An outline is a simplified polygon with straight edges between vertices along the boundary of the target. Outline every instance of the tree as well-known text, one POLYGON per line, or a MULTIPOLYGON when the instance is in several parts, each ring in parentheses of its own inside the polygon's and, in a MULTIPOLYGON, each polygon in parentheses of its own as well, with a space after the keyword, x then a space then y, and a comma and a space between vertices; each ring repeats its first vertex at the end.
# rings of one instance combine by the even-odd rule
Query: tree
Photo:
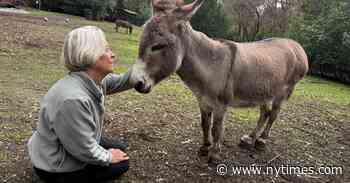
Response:
POLYGON ((136 25, 143 25, 145 21, 149 19, 150 18, 152 13, 151 10, 150 3, 149 1, 141 0, 129 0, 125 2, 125 6, 129 9, 134 11, 137 12, 137 15, 130 21, 136 25))
POLYGON ((294 37, 302 43, 308 54, 311 67, 311 73, 339 80, 350 83, 350 54, 349 52, 350 48, 349 41, 350 25, 349 2, 340 0, 329 1, 323 0, 306 0, 303 5, 304 19, 298 24, 301 24, 300 29, 294 30, 299 33, 294 37))
POLYGON ((118 19, 121 19, 126 20, 136 25, 142 25, 146 20, 150 18, 151 14, 151 9, 150 5, 151 4, 146 1, 142 0, 130 0, 126 1, 122 0, 118 0, 116 5, 115 8, 116 15, 118 19))
POLYGON ((225 8, 225 13, 230 19, 233 23, 232 29, 233 33, 231 39, 242 41, 250 41, 259 40, 265 38, 265 37, 278 36, 282 35, 288 31, 290 22, 292 18, 297 12, 298 3, 302 0, 224 0, 225 8))
MULTIPOLYGON (((201 31, 205 33, 209 36, 211 37, 222 38, 226 38, 228 34, 230 26, 230 23, 223 11, 223 5, 222 1, 212 0, 208 1, 205 1, 205 2, 199 10, 194 16, 191 20, 191 23, 194 28, 195 29, 201 31)), ((186 1, 188 3, 193 1, 186 1)))
POLYGON ((260 8, 264 1, 262 0, 224 0, 225 8, 225 12, 226 16, 230 17, 230 20, 234 23, 232 28, 233 34, 231 39, 242 41, 248 41, 255 40, 256 36, 259 32, 261 28, 262 14, 261 8, 260 8))

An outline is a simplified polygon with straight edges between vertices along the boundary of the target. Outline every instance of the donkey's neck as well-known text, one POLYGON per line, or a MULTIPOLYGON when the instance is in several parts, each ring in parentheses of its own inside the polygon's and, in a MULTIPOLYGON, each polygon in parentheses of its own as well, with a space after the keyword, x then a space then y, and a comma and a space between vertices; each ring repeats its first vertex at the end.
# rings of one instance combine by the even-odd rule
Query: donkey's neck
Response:
POLYGON ((185 58, 187 60, 192 60, 197 61, 198 59, 205 60, 210 60, 215 61, 220 54, 219 50, 224 46, 221 42, 208 37, 208 36, 201 32, 192 29, 191 25, 187 23, 187 24, 184 25, 184 32, 182 36, 183 43, 186 51, 185 58))
POLYGON ((204 85, 208 90, 208 85, 213 86, 213 90, 219 89, 224 86, 219 86, 213 83, 215 79, 222 80, 226 79, 226 75, 227 71, 223 70, 223 68, 229 68, 229 60, 228 62, 230 52, 228 48, 224 44, 219 41, 214 40, 202 33, 194 30, 192 28, 188 23, 185 27, 185 30, 181 38, 183 45, 185 49, 184 59, 181 66, 177 72, 177 73, 186 84, 191 88, 197 90, 203 90, 204 85))

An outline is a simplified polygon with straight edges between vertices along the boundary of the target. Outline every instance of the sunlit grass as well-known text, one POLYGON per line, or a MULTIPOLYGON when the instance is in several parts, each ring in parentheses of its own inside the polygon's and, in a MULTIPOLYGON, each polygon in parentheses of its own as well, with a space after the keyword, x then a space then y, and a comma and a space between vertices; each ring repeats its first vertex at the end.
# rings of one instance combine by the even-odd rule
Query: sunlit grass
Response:
POLYGON ((343 105, 350 105, 350 86, 336 82, 330 81, 323 79, 315 77, 308 76, 297 85, 294 94, 297 97, 301 97, 306 99, 324 101, 338 104, 343 105))
MULTIPOLYGON (((133 64, 137 56, 138 42, 142 29, 138 27, 134 26, 133 33, 132 35, 127 34, 125 29, 120 29, 118 33, 115 31, 115 27, 113 23, 109 22, 103 22, 89 21, 82 17, 74 16, 58 13, 42 11, 39 11, 35 9, 27 9, 30 13, 30 15, 35 16, 44 17, 48 17, 50 22, 50 16, 58 16, 62 17, 62 20, 69 17, 71 22, 67 25, 61 26, 48 27, 50 31, 62 31, 67 33, 74 28, 81 26, 90 25, 96 26, 102 29, 105 33, 108 41, 111 47, 117 56, 117 63, 124 65, 129 65, 133 64)), ((53 21, 58 21, 54 19, 53 21)))

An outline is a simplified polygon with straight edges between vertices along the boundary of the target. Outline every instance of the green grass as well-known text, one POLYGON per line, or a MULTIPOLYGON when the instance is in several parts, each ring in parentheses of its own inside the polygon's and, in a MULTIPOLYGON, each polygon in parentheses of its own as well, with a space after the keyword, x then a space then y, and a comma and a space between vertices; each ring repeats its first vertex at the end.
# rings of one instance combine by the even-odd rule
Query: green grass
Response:
POLYGON ((350 105, 350 87, 347 85, 336 82, 326 80, 316 77, 314 77, 308 76, 298 84, 294 93, 295 96, 304 98, 305 99, 313 100, 317 100, 334 103, 341 105, 350 105))
POLYGON ((79 18, 81 17, 77 17, 70 15, 54 12, 42 11, 37 9, 29 8, 25 8, 26 11, 29 11, 31 16, 43 17, 48 16, 55 16, 70 17, 79 18))
MULTIPOLYGON (((120 63, 120 64, 129 66, 134 63, 137 57, 138 47, 138 41, 139 35, 141 31, 140 29, 136 29, 135 33, 131 36, 126 34, 117 34, 113 31, 106 31, 105 30, 107 39, 111 47, 115 53, 117 57, 117 64, 120 63)), ((113 27, 110 28, 113 30, 113 27)))
POLYGON ((117 56, 117 61, 124 65, 129 65, 133 64, 136 58, 137 54, 138 46, 138 42, 142 29, 135 26, 132 35, 126 34, 126 29, 120 29, 119 32, 121 33, 116 33, 114 28, 114 24, 109 22, 103 22, 89 21, 81 17, 52 12, 40 11, 33 9, 27 9, 30 13, 30 15, 34 16, 43 17, 47 16, 48 17, 53 16, 70 17, 71 21, 70 25, 64 27, 60 26, 48 27, 53 31, 62 31, 67 32, 77 27, 87 25, 91 25, 99 27, 105 32, 107 40, 117 56), (58 27, 61 30, 57 30, 58 27))

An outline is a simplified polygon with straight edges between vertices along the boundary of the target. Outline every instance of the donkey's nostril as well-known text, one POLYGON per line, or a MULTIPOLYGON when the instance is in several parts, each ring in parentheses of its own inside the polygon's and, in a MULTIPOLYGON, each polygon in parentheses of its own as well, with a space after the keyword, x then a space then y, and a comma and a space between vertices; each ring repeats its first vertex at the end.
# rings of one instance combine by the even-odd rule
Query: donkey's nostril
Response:
POLYGON ((141 92, 143 90, 144 86, 144 82, 140 81, 138 81, 135 86, 134 88, 139 92, 141 92))
POLYGON ((141 88, 143 87, 144 83, 142 81, 138 81, 140 82, 137 82, 136 87, 141 88))
POLYGON ((141 93, 144 93, 145 94, 150 92, 151 91, 151 87, 150 86, 146 87, 145 83, 141 81, 137 82, 134 88, 137 89, 135 90, 141 93))

